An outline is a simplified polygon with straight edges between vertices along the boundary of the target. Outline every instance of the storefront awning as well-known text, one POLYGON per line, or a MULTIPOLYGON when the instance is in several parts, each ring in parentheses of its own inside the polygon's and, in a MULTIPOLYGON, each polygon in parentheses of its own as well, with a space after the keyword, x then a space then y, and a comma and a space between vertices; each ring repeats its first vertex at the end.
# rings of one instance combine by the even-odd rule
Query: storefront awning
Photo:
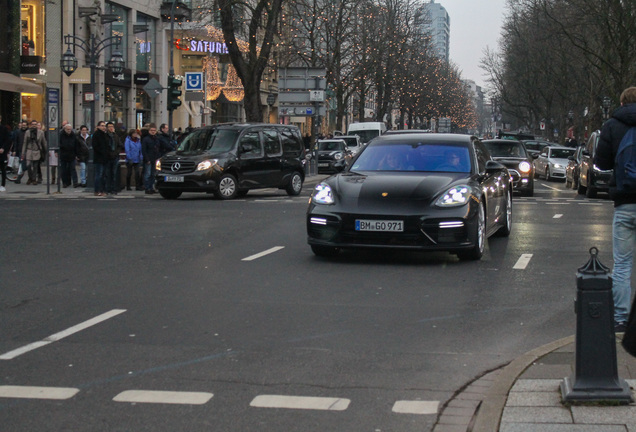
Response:
POLYGON ((42 90, 41 86, 33 83, 11 74, 7 73, 0 72, 0 90, 13 92, 24 93, 41 94, 42 90))

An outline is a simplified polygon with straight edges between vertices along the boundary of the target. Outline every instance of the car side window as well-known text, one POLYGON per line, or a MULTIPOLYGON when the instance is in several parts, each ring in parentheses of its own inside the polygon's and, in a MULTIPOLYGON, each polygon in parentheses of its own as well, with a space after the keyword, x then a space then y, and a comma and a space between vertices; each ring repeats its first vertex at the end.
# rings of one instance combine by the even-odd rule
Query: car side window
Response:
POLYGON ((283 153, 286 157, 299 157, 303 148, 301 143, 294 134, 293 131, 287 128, 281 130, 280 136, 282 141, 283 153))
POLYGON ((282 155, 282 151, 278 133, 276 130, 263 130, 264 144, 265 148, 265 152, 268 157, 276 157, 282 155))
POLYGON ((262 157, 263 153, 263 149, 262 144, 260 140, 258 132, 248 132, 242 136, 240 140, 239 147, 241 153, 241 157, 245 159, 251 159, 255 158, 262 157))
POLYGON ((490 154, 484 146, 480 141, 473 141, 478 167, 478 171, 481 173, 485 172, 486 166, 486 162, 491 159, 490 154))

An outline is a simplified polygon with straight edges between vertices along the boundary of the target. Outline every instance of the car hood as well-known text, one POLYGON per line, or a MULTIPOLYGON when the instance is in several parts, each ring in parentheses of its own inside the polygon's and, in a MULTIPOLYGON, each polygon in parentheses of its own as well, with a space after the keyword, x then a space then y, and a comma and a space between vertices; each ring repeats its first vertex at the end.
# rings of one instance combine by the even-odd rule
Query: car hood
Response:
POLYGON ((526 158, 516 157, 493 157, 494 160, 502 164, 507 167, 514 167, 518 166, 519 163, 523 161, 527 161, 527 159, 526 158))
POLYGON ((431 203, 455 184, 472 184, 466 173, 431 173, 424 175, 420 173, 374 173, 369 175, 350 173, 342 173, 330 178, 328 183, 332 188, 336 201, 342 211, 349 211, 354 212, 358 209, 364 208, 365 212, 384 213, 390 214, 395 211, 396 206, 404 210, 410 209, 415 212, 421 212, 423 206, 431 203))

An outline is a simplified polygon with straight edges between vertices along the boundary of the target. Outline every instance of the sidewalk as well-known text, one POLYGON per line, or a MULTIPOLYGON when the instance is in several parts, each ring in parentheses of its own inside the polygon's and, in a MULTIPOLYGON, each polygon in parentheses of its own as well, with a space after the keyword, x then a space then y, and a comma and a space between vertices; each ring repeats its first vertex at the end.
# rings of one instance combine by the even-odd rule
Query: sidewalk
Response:
MULTIPOLYGON (((27 177, 25 176, 19 185, 7 180, 5 188, 6 192, 0 192, 0 199, 19 199, 36 198, 40 199, 49 198, 89 198, 102 199, 105 197, 96 197, 92 187, 80 188, 82 187, 75 188, 71 186, 64 188, 60 185, 58 190, 58 184, 50 185, 47 194, 47 187, 46 182, 36 185, 26 185, 27 177)), ((161 198, 160 194, 145 195, 144 191, 136 191, 133 187, 132 191, 123 190, 117 194, 117 198, 132 198, 136 197, 157 198, 161 198)), ((328 176, 322 174, 318 175, 307 175, 303 186, 303 190, 308 191, 313 190, 315 185, 328 176)))
MULTIPOLYGON (((519 357, 504 367, 491 372, 476 380, 459 393, 443 408, 433 432, 636 432, 636 404, 624 405, 595 404, 577 405, 563 405, 560 386, 564 377, 573 377, 575 366, 575 346, 574 335, 537 348, 519 357)), ((624 351, 617 335, 617 362, 619 378, 625 379, 633 390, 636 385, 636 359, 624 351)))

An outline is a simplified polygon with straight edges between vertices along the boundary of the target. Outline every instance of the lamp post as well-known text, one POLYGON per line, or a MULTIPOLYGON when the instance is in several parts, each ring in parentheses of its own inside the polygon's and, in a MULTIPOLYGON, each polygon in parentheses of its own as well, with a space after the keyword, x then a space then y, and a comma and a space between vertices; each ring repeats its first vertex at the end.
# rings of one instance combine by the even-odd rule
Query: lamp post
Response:
POLYGON ((602 105, 604 116, 604 120, 607 120, 609 117, 609 110, 611 105, 611 101, 609 97, 607 96, 606 96, 603 98, 602 105))
MULTIPOLYGON (((80 49, 86 54, 91 71, 90 78, 90 96, 85 95, 85 99, 89 102, 90 121, 86 123, 91 125, 91 131, 94 131, 95 93, 96 69, 104 69, 98 65, 101 53, 107 48, 113 46, 117 48, 121 45, 122 39, 120 36, 112 36, 99 41, 92 33, 88 41, 73 35, 64 35, 64 41, 67 45, 67 50, 63 55, 60 63, 62 71, 69 77, 77 68, 78 61, 71 49, 71 45, 80 49)), ((122 74, 125 66, 125 62, 121 53, 116 50, 108 62, 108 66, 114 75, 122 74)))

